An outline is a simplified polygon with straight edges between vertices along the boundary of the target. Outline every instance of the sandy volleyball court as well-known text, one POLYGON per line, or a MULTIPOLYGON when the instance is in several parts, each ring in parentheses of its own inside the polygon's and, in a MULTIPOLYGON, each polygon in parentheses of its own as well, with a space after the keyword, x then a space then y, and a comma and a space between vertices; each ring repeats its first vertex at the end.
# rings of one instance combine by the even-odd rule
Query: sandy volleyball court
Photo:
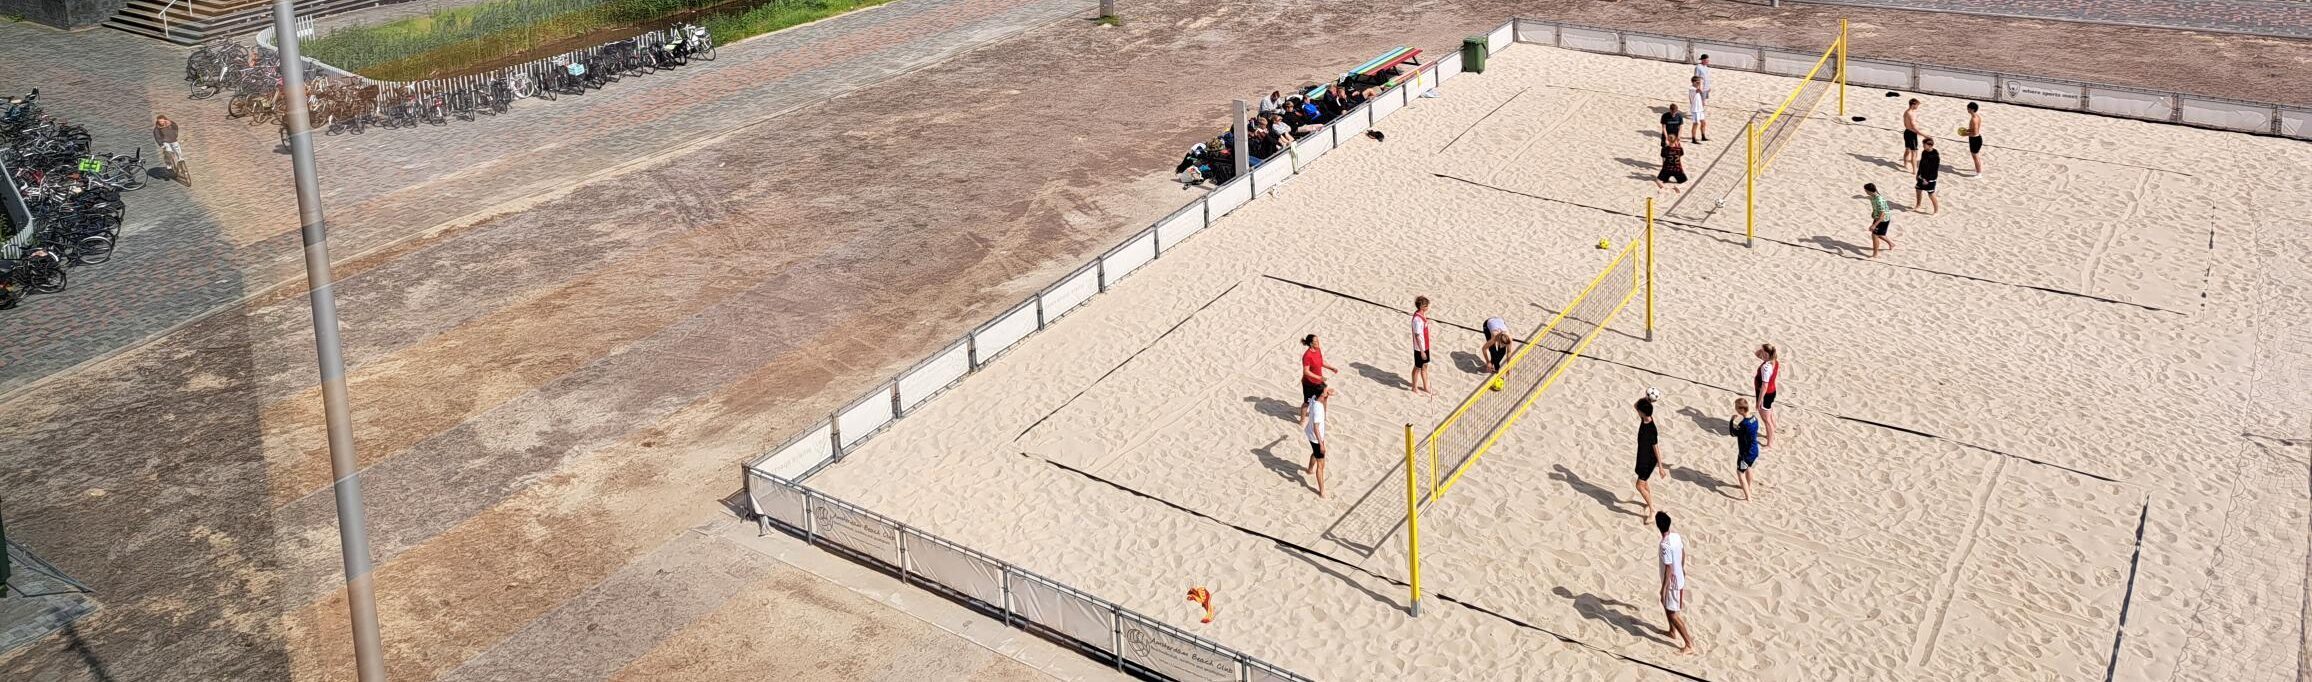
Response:
MULTIPOLYGON (((2297 679, 2302 642, 2307 552, 2308 289, 2312 238, 2293 228, 2312 208, 2304 143, 1987 103, 1987 176, 1944 173, 1943 215, 1896 214, 1893 252, 1867 261, 1865 181, 1907 209, 1913 193, 1898 161, 1901 98, 1859 86, 1848 91, 1851 121, 1837 121, 1826 98, 1760 183, 1757 244, 1744 246, 1740 195, 1703 219, 1658 225, 1657 338, 1646 341, 1641 307, 1626 309, 1538 404, 1422 520, 1425 615, 1408 618, 1401 457, 1406 423, 1426 432, 1479 384, 1475 326, 1497 314, 1522 333, 1557 312, 1626 242, 1638 236, 1651 181, 1655 108, 1680 96, 1685 67, 1526 45, 1382 123, 1388 142, 1357 138, 1278 190, 1182 245, 810 480, 810 485, 1318 679, 1653 679, 1675 674, 1724 679, 2297 679), (1667 469, 1652 485, 1688 540, 1699 656, 1679 656, 1660 630, 1652 531, 1631 486, 1635 398, 1657 386, 1667 469), (1785 348, 1784 438, 1762 460, 1757 500, 1737 501, 1727 417, 1762 341, 1785 348), (1298 338, 1319 333, 1338 374, 1327 498, 1300 471, 1309 451, 1296 426, 1298 338), (1416 294, 1436 299, 1438 398, 1409 395, 1406 315, 1416 294), (1201 626, 1177 595, 1190 584, 1213 587, 1221 617, 1201 626)), ((1794 79, 1719 71, 1712 119, 1731 122, 1783 98, 1794 79)), ((1690 173, 1739 173, 1739 160, 1705 168, 1741 131, 1727 122, 1689 154, 1690 173)), ((1963 101, 1924 96, 1930 132, 1964 123, 1963 101)), ((1966 169, 1963 139, 1949 137, 1944 163, 1966 169)))

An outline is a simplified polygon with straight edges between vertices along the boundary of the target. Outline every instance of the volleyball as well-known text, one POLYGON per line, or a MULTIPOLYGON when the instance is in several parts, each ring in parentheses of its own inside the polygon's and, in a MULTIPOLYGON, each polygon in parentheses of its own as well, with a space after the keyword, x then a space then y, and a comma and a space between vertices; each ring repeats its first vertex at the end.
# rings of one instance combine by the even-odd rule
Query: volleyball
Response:
POLYGON ((1503 378, 1496 377, 1488 384, 1488 388, 1493 391, 1502 391, 1505 385, 1503 378))
POLYGON ((1659 401, 1661 398, 1661 392, 1659 388, 1655 387, 1648 387, 1645 391, 1645 395, 1648 400, 1655 401, 1659 401))
POLYGON ((1970 136, 1970 131, 1966 126, 1962 126, 1957 129, 1957 135, 1964 137, 1970 136))

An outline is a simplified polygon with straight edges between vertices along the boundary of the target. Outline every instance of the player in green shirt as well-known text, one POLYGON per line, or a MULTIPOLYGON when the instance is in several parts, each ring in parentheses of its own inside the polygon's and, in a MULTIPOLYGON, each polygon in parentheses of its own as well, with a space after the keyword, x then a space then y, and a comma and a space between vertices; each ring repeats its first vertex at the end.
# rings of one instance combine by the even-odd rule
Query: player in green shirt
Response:
POLYGON ((1871 247, 1870 258, 1876 258, 1884 245, 1884 250, 1892 250, 1895 246, 1888 236, 1891 218, 1891 208, 1885 197, 1879 192, 1874 183, 1866 183, 1863 188, 1871 207, 1871 247))

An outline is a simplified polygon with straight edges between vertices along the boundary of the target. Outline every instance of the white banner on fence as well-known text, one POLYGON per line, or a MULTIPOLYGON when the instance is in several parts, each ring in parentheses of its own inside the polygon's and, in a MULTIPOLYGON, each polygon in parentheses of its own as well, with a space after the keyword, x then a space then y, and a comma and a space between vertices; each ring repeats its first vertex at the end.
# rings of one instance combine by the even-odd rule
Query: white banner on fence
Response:
POLYGON ((1559 46, 1593 52, 1617 53, 1621 51, 1621 36, 1614 32, 1568 27, 1559 27, 1559 46))
POLYGON ((2280 133, 2290 137, 2312 139, 2312 111, 2280 109, 2280 133))
POLYGON ((1169 252, 1186 239, 1206 226, 1204 204, 1200 201, 1187 206, 1157 225, 1158 245, 1160 252, 1169 252))
POLYGON ((1112 286, 1117 282, 1149 262, 1156 256, 1156 235, 1152 229, 1143 232, 1140 236, 1108 255, 1102 263, 1107 286, 1112 286))
POLYGON ((1334 136, 1334 131, 1328 128, 1309 134, 1295 143, 1294 148, 1295 173, 1297 173, 1331 150, 1334 136))
POLYGON ((1336 148, 1344 146, 1357 135, 1361 134, 1369 127, 1371 119, 1370 106, 1362 106, 1345 113, 1333 123, 1333 128, 1336 148))
POLYGON ((1371 111, 1371 121, 1376 124, 1402 107, 1405 103, 1404 88, 1400 87, 1382 93, 1376 96, 1368 105, 1371 111))
POLYGON ((836 418, 842 448, 847 450, 892 420, 895 415, 890 385, 886 385, 871 393, 858 402, 840 412, 836 418))
POLYGON ((874 517, 842 507, 826 499, 813 497, 810 502, 814 536, 895 567, 899 565, 897 527, 874 517))
POLYGON ((1037 579, 1023 575, 1015 575, 1013 582, 1013 604, 1016 611, 1030 621, 1071 637, 1102 651, 1114 652, 1114 612, 1104 607, 1037 579))
POLYGON ((1623 48, 1626 54, 1630 56, 1684 63, 1690 61, 1689 44, 1686 40, 1655 36, 1635 34, 1624 34, 1623 39, 1623 48))
POLYGON ((964 377, 970 370, 969 347, 964 343, 957 343, 927 360, 897 381, 900 399, 900 406, 903 411, 911 411, 925 400, 964 377))
POLYGON ((1557 44, 1557 27, 1553 24, 1537 21, 1515 20, 1514 39, 1519 42, 1553 45, 1557 44))
POLYGON ((1255 195, 1266 194, 1292 176, 1292 162, 1288 153, 1280 151, 1277 155, 1253 170, 1253 190, 1255 195))
POLYGON ((1229 182, 1218 187, 1206 197, 1208 220, 1214 222, 1252 199, 1250 173, 1236 177, 1229 182))
POLYGON ((768 475, 758 469, 749 467, 747 471, 747 489, 752 509, 757 514, 765 515, 798 531, 808 529, 804 495, 799 490, 770 479, 768 475))
POLYGON ((1023 305, 991 323, 973 335, 978 364, 984 365, 992 358, 1038 329, 1037 313, 1034 305, 1023 305))
POLYGON ((1489 33, 1487 37, 1487 55, 1490 56, 1497 53, 1506 48, 1515 41, 1515 20, 1506 22, 1489 33))
POLYGON ((1086 267, 1042 294, 1042 302, 1046 323, 1058 319, 1100 291, 1101 287, 1098 268, 1086 267))
POLYGON ((2037 81, 2008 77, 2003 80, 2000 100, 2045 107, 2075 110, 2079 108, 2082 89, 2075 85, 2037 81))
POLYGON ((2175 111, 2173 98, 2167 95, 2096 87, 2087 91, 2088 110, 2096 113, 2157 121, 2168 121, 2174 119, 2175 111))
POLYGON ((2251 132, 2270 132, 2272 123, 2272 109, 2268 107, 2230 102, 2198 99, 2187 97, 2182 100, 2182 121, 2193 124, 2251 132))
POLYGON ((1131 614, 1125 614, 1121 623, 1125 657, 1132 662, 1182 682, 1239 682, 1239 668, 1235 658, 1197 642, 1189 640, 1131 614))
POLYGON ((773 453, 756 465, 764 471, 791 480, 798 480, 813 467, 832 458, 834 454, 830 424, 821 423, 785 447, 773 453))
POLYGON ((1807 54, 1774 50, 1762 50, 1763 71, 1770 74, 1804 77, 1821 61, 1821 53, 1807 54))
POLYGON ((1912 68, 1905 65, 1851 59, 1847 60, 1847 78, 1850 85, 1859 85, 1904 90, 1912 89, 1912 68))
POLYGON ((999 609, 1004 607, 1002 566, 911 531, 903 531, 907 552, 908 570, 955 591, 999 609))
POLYGON ((1921 92, 1979 100, 1996 99, 1998 92, 1997 77, 1989 74, 1921 67, 1917 67, 1917 89, 1921 92))
POLYGON ((1761 69, 1761 61, 1758 48, 1752 47, 1740 47, 1715 43, 1697 42, 1691 46, 1697 58, 1707 54, 1711 59, 1713 67, 1737 70, 1756 71, 1761 69))

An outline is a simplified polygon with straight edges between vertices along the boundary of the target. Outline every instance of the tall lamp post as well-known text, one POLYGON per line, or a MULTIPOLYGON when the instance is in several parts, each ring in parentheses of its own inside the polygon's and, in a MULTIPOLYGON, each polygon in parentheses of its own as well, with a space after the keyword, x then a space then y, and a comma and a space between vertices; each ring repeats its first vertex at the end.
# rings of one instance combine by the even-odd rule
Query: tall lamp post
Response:
POLYGON ((274 27, 287 103, 285 111, 304 249, 327 432, 358 675, 360 682, 382 682, 386 680, 374 592, 374 575, 359 482, 358 462, 352 437, 341 342, 333 292, 333 280, 313 153, 305 76, 292 0, 274 0, 274 27))

